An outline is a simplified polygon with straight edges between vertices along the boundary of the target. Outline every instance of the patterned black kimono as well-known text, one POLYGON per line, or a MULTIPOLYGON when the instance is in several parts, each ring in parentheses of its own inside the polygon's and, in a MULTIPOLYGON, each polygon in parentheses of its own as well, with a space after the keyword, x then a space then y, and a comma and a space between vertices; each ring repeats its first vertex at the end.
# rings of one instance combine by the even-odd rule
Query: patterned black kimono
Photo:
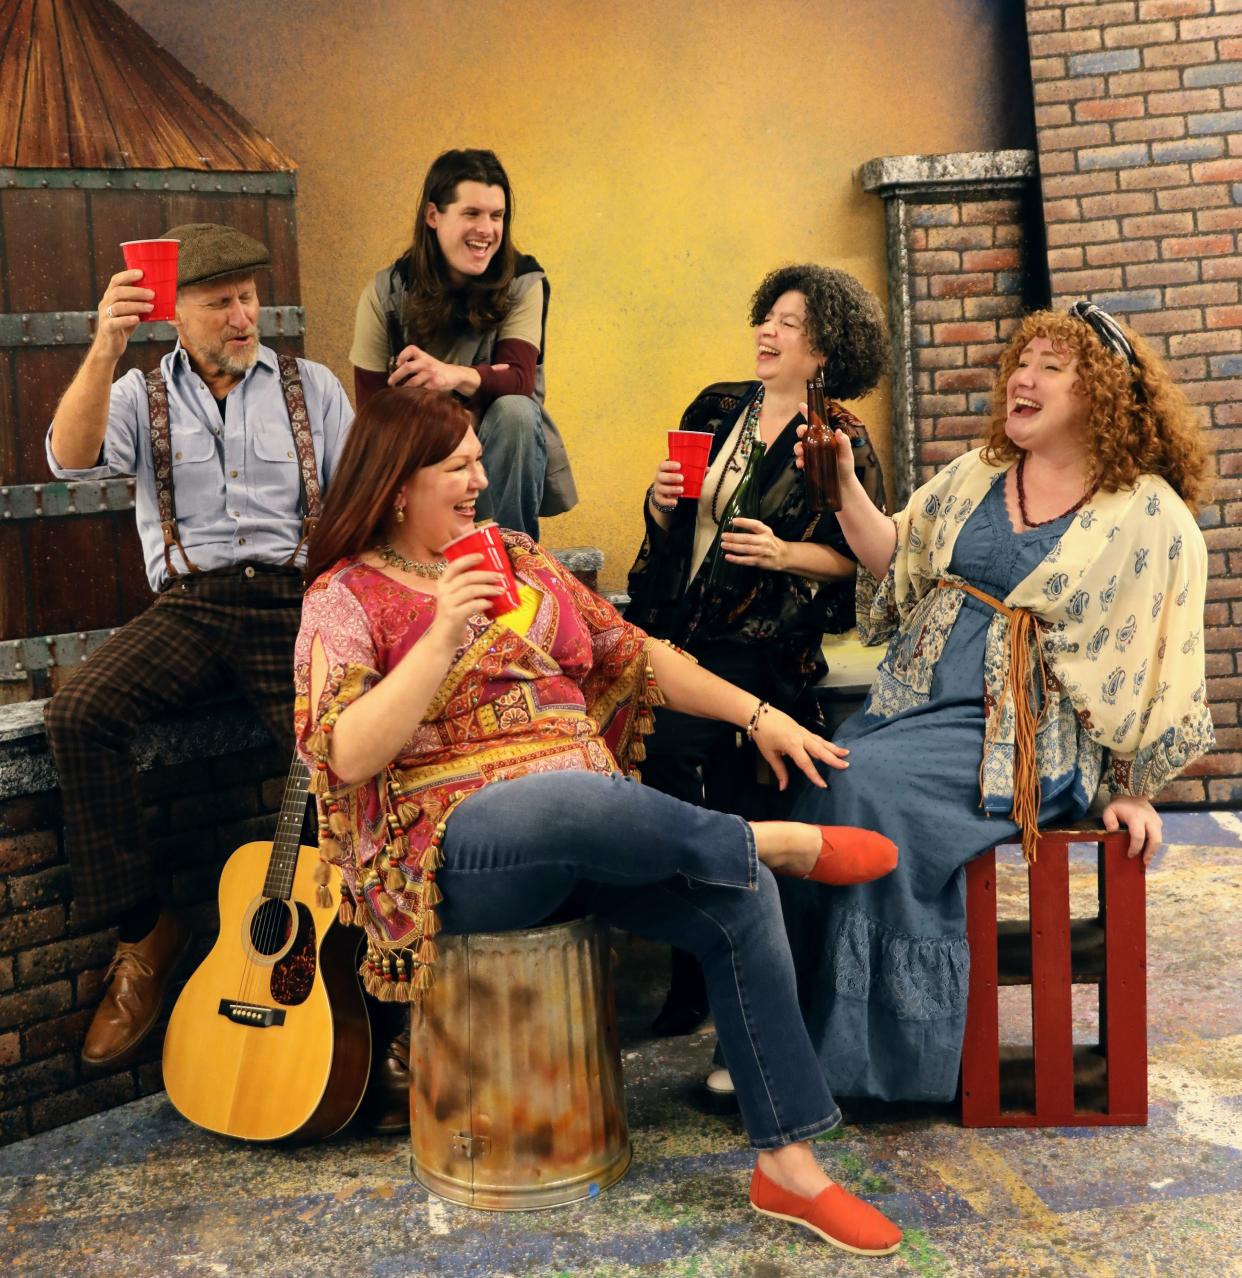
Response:
MULTIPOLYGON (((630 603, 625 617, 652 635, 670 640, 732 679, 783 708, 792 711, 807 686, 821 678, 826 669, 820 649, 824 632, 843 632, 855 624, 853 578, 815 585, 796 574, 755 569, 743 593, 722 598, 706 588, 707 563, 689 580, 698 509, 694 502, 680 501, 666 531, 658 527, 644 501, 646 535, 629 576, 630 603)), ((795 466, 796 427, 806 420, 798 413, 767 450, 760 469, 761 518, 782 541, 813 541, 854 559, 833 513, 816 514, 808 509, 803 475, 795 466)), ((711 462, 759 390, 760 382, 716 383, 701 391, 684 412, 679 429, 714 433, 711 462)), ((869 497, 883 507, 885 484, 865 426, 838 404, 830 404, 831 425, 850 426, 863 442, 855 451, 856 464, 869 497)))

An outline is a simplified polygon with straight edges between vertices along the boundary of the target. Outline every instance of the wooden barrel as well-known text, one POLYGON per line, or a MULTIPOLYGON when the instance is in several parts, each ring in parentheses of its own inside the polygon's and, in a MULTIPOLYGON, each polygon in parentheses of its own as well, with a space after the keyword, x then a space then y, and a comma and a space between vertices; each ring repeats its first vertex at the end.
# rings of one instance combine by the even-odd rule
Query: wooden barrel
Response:
POLYGON ((436 982, 413 1017, 411 1044, 411 1130, 413 1174, 422 1186, 451 1201, 488 1210, 521 1210, 556 1206, 594 1196, 625 1174, 631 1160, 606 928, 593 918, 518 932, 440 937, 436 982))

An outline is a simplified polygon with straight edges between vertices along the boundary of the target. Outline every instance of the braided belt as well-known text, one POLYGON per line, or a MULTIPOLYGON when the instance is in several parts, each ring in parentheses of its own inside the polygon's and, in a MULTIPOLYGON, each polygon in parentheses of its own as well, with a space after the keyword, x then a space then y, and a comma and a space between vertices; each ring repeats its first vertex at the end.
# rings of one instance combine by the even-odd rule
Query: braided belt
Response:
POLYGON ((985 592, 967 583, 939 579, 936 589, 958 589, 972 596, 1006 617, 1009 621, 1007 671, 996 708, 988 720, 980 769, 981 794, 985 767, 989 753, 995 746, 1007 699, 1013 701, 1015 750, 1012 818, 1021 830, 1024 856, 1029 863, 1036 859, 1041 785, 1036 759, 1036 735, 1044 710, 1037 717, 1034 708, 1039 689, 1046 688, 1047 672, 1038 642, 1038 621, 1028 609, 1009 606, 985 592), (1036 641, 1037 662, 1031 663, 1030 647, 1032 635, 1036 641))

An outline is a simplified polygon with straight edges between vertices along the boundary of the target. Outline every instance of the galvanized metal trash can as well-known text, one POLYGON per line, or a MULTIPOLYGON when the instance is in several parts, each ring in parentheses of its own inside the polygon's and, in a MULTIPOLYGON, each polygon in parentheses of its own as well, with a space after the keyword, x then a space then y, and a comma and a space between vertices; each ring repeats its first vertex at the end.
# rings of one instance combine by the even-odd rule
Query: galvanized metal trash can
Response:
POLYGON ((488 1210, 521 1210, 557 1206, 596 1195, 623 1175, 631 1161, 606 927, 593 918, 518 932, 437 937, 436 982, 414 1014, 411 1038, 411 1131, 413 1175, 425 1188, 450 1201, 488 1210))

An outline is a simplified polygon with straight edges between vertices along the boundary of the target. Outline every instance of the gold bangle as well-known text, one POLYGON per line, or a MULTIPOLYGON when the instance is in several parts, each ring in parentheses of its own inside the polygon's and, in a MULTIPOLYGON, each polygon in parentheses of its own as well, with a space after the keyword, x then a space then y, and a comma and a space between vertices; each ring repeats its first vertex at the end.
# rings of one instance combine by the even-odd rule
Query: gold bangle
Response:
POLYGON ((769 703, 761 700, 757 705, 748 722, 745 728, 745 734, 748 739, 752 739, 757 729, 761 715, 766 710, 770 708, 769 703))

